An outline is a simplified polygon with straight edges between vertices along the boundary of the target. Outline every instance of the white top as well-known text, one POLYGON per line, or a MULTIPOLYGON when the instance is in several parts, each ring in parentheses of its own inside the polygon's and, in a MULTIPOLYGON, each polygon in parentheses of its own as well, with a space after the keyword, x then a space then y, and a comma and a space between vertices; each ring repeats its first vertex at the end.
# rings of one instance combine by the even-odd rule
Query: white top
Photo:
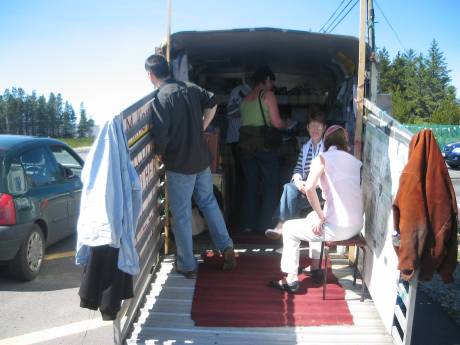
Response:
POLYGON ((324 213, 327 223, 342 227, 347 227, 362 226, 363 222, 363 207, 362 192, 360 182, 360 171, 362 163, 352 155, 344 151, 338 150, 335 146, 331 146, 327 152, 320 153, 324 160, 324 172, 320 178, 320 188, 322 189, 323 199, 325 199, 324 213))

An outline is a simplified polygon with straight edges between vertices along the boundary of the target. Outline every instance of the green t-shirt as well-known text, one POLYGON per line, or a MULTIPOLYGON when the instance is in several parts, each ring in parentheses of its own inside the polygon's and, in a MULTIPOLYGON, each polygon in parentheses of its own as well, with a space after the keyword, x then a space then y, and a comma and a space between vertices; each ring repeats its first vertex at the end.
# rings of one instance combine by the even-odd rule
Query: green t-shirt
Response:
MULTIPOLYGON (((250 101, 243 101, 240 106, 241 122, 241 126, 253 126, 257 127, 265 125, 264 124, 258 98, 250 101)), ((264 112, 266 124, 271 127, 271 124, 268 107, 265 103, 263 99, 263 94, 262 97, 262 107, 264 112)))

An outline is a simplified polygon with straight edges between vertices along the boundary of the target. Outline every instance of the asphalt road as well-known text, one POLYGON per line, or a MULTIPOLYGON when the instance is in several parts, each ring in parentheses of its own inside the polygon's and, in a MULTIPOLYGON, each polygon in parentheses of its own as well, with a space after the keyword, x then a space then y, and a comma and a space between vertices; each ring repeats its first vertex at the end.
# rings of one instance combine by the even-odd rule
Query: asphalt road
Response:
POLYGON ((457 204, 460 204, 460 169, 455 169, 449 168, 449 172, 457 198, 457 204))
MULTIPOLYGON (((80 300, 78 294, 82 269, 74 263, 74 252, 76 240, 76 235, 47 248, 45 259, 40 275, 34 280, 30 282, 17 282, 10 277, 6 266, 0 267, 0 345, 38 344, 43 345, 99 345, 112 344, 113 335, 112 322, 103 322, 99 313, 85 309, 79 307, 80 300)), ((88 148, 77 150, 84 160, 88 151, 88 148)))

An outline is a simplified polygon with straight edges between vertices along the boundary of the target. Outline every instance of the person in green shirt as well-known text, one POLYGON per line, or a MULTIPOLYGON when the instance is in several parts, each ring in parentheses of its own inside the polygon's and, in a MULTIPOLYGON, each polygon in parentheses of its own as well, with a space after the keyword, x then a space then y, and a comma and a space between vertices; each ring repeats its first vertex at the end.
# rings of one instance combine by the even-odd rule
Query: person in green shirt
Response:
POLYGON ((244 99, 240 107, 241 118, 240 139, 239 145, 240 151, 240 157, 244 180, 243 185, 243 195, 241 217, 241 228, 245 231, 255 231, 262 234, 266 229, 271 227, 273 222, 272 215, 277 205, 278 200, 279 170, 279 162, 277 149, 267 148, 264 142, 264 134, 263 127, 267 126, 282 129, 287 128, 287 122, 280 117, 277 100, 273 91, 275 75, 267 65, 256 70, 252 77, 253 87, 251 91, 244 99))

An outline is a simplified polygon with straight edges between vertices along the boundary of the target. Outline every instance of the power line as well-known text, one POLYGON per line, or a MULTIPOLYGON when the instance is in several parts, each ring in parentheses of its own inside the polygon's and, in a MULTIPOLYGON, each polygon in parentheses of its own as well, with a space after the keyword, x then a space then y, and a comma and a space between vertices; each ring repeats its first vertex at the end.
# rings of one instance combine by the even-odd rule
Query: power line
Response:
POLYGON ((407 51, 398 34, 389 21, 385 15, 383 11, 379 5, 376 0, 374 0, 377 7, 381 13, 385 20, 396 37, 399 43, 402 47, 404 51, 407 51))
POLYGON ((345 1, 346 0, 342 0, 338 7, 335 10, 323 25, 319 30, 320 33, 327 24, 328 24, 331 19, 339 9, 345 1))
POLYGON ((330 33, 345 19, 345 18, 357 4, 358 4, 359 0, 356 0, 354 4, 352 6, 347 12, 333 28, 329 31, 327 32, 330 33))
POLYGON ((323 32, 327 32, 328 31, 330 27, 332 27, 336 21, 340 16, 347 8, 353 0, 350 0, 336 16, 332 22, 325 28, 324 28, 323 32))

